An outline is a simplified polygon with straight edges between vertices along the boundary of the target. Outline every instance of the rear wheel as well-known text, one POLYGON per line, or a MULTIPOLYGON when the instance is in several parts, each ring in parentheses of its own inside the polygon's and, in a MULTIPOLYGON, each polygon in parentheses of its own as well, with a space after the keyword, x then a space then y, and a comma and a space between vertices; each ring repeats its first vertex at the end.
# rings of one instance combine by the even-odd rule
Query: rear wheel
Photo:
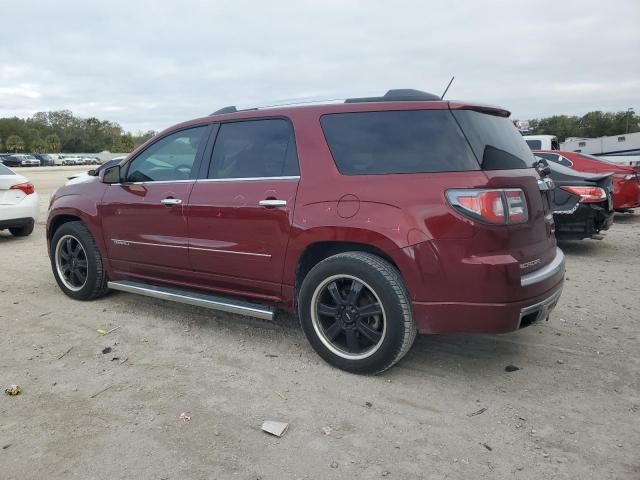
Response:
POLYGON ((80 221, 64 223, 55 233, 52 239, 50 248, 52 269, 57 282, 65 294, 72 298, 79 300, 89 300, 97 298, 107 293, 107 278, 102 261, 102 256, 88 228, 80 221))
POLYGON ((377 256, 361 252, 348 252, 330 257, 317 264, 303 280, 298 299, 299 317, 306 336, 313 347, 321 357, 334 366, 354 373, 369 374, 380 373, 398 362, 409 350, 415 338, 416 330, 407 293, 399 272, 391 264, 377 256))
POLYGON ((35 222, 33 220, 27 224, 20 227, 13 227, 9 228, 9 230, 13 236, 20 237, 30 236, 34 229, 35 222))

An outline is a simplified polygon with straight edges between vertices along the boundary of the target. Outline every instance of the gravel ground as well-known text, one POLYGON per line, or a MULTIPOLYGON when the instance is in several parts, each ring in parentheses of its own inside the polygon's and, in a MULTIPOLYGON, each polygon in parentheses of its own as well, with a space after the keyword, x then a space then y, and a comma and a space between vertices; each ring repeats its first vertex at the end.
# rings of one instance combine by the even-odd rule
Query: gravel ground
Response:
MULTIPOLYGON (((323 363, 308 345, 293 317, 266 322, 119 293, 88 303, 72 301, 60 292, 51 275, 42 220, 31 237, 20 240, 0 231, 0 385, 20 384, 20 396, 0 395, 0 479, 113 479, 117 478, 170 479, 422 478, 431 479, 507 478, 522 479, 640 479, 640 358, 639 353, 640 215, 620 215, 604 240, 561 244, 567 256, 567 280, 561 301, 549 322, 503 336, 421 336, 402 362, 381 376, 365 377, 346 374, 323 363), (291 425, 281 439, 259 431, 264 420, 283 420, 291 425), (520 367, 516 372, 504 372, 509 364, 520 367), (116 329, 105 336, 95 331, 116 329), (191 421, 178 418, 185 412, 191 421)), ((25 169, 42 195, 43 215, 49 193, 75 168, 25 169)))

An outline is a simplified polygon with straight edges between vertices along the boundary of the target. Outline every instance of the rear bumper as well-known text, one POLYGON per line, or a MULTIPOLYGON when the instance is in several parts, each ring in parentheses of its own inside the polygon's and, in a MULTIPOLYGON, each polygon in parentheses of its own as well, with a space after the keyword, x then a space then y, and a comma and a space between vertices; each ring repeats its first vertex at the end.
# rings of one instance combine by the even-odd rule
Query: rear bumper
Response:
POLYGON ((412 302, 415 321, 419 332, 423 334, 476 333, 503 333, 510 332, 547 318, 559 300, 563 288, 565 265, 565 257, 561 250, 557 249, 554 259, 542 268, 520 278, 521 288, 525 291, 530 291, 539 286, 553 282, 552 287, 540 294, 513 302, 478 303, 468 302, 412 302))
POLYGON ((570 214, 554 214, 554 219, 557 237, 567 239, 578 239, 589 238, 603 230, 608 230, 613 222, 614 212, 613 210, 608 211, 606 203, 597 204, 580 204, 579 208, 574 212, 570 214))
MULTIPOLYGON (((31 219, 35 222, 38 218, 39 214, 39 197, 37 192, 23 198, 19 203, 12 205, 0 205, 0 225, 6 224, 24 219, 31 219)), ((0 228, 9 228, 9 226, 4 226, 0 228)))
POLYGON ((413 302, 413 309, 418 331, 422 334, 482 333, 507 333, 546 319, 555 307, 561 295, 563 283, 561 282, 553 289, 541 296, 516 302, 506 303, 433 303, 413 302))

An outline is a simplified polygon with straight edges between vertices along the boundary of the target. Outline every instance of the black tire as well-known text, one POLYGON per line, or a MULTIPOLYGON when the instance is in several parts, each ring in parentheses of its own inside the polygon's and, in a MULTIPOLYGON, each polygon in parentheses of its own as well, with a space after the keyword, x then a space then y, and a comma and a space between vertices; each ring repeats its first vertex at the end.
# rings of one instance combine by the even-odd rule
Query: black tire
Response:
POLYGON ((328 363, 343 370, 360 374, 379 374, 396 363, 410 350, 416 335, 416 328, 408 295, 400 274, 396 268, 384 259, 372 254, 361 252, 346 252, 329 257, 315 265, 303 280, 298 296, 298 314, 304 333, 314 349, 328 363), (368 295, 369 301, 355 299, 362 304, 348 303, 356 282, 360 284, 357 295, 368 295), (365 309, 380 304, 379 314, 365 314, 365 309), (353 334, 357 340, 349 346, 349 340, 353 340, 353 334), (345 345, 339 345, 342 340, 345 345))
POLYGON ((33 220, 31 222, 27 224, 20 227, 13 227, 9 228, 9 230, 13 236, 20 237, 25 237, 31 235, 34 229, 35 223, 33 220))
POLYGON ((51 241, 50 252, 50 257, 53 274, 61 290, 68 296, 77 300, 91 300, 103 296, 108 292, 107 283, 108 279, 104 267, 101 253, 98 248, 92 235, 84 223, 80 221, 64 223, 56 231, 51 241), (86 262, 86 274, 84 283, 78 281, 75 287, 70 284, 77 279, 62 278, 57 262, 58 248, 63 249, 62 243, 71 240, 74 245, 80 244, 82 248, 86 262))

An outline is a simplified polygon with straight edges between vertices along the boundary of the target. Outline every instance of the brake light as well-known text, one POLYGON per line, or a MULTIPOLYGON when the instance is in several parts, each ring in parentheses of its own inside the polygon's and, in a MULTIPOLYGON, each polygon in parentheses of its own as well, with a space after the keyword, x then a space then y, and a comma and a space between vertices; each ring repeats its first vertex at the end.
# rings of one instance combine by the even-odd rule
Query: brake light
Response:
POLYGON ((525 194, 521 189, 454 189, 446 191, 446 197, 450 205, 465 216, 487 223, 502 225, 524 223, 528 221, 528 212, 525 194))
POLYGON ((566 191, 580 197, 580 203, 592 203, 601 202, 607 199, 607 195, 604 189, 599 187, 577 186, 562 186, 561 188, 566 191))
POLYGON ((29 195, 35 193, 35 189, 34 185, 30 182, 26 182, 26 183, 17 184, 10 187, 10 189, 15 189, 23 191, 26 195, 29 195))

